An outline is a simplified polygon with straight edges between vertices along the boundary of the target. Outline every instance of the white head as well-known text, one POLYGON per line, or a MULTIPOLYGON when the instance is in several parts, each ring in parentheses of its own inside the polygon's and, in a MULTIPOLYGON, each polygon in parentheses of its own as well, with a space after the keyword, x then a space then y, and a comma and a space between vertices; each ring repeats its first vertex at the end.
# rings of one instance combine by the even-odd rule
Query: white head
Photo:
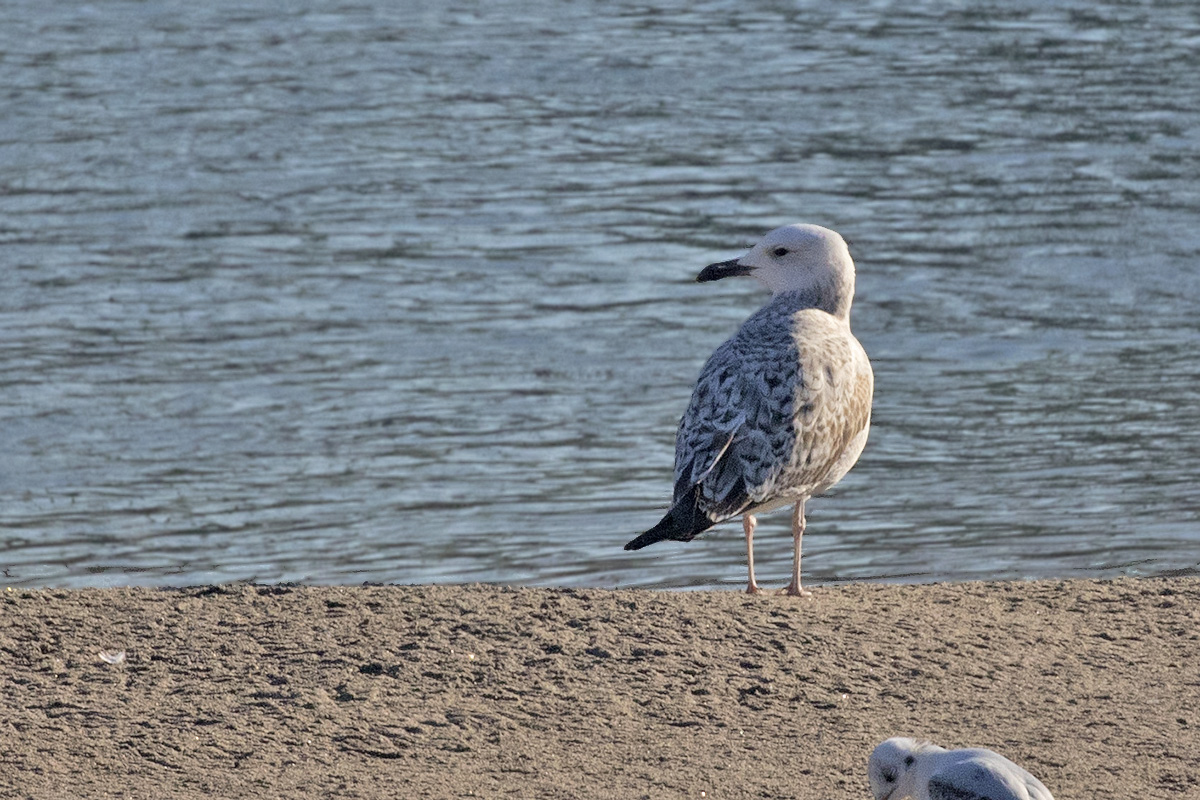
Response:
POLYGON ((913 768, 922 753, 937 752, 942 749, 930 744, 903 737, 893 737, 878 745, 870 756, 868 767, 868 775, 870 787, 875 800, 902 800, 911 796, 915 788, 916 773, 913 768))
POLYGON ((823 309, 836 316, 847 317, 854 293, 855 270, 846 242, 836 231, 812 224, 795 224, 778 228, 770 232, 745 255, 740 258, 709 265, 696 278, 701 282, 749 274, 774 294, 789 292, 802 292, 812 298, 812 307, 823 309))

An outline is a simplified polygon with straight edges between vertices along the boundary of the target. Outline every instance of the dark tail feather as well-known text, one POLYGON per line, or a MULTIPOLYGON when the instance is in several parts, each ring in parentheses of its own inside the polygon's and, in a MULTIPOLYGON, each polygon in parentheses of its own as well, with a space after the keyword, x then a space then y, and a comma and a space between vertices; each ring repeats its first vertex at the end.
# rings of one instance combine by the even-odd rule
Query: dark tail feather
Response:
POLYGON ((698 508, 698 486, 693 486, 685 495, 677 501, 659 523, 649 530, 624 545, 624 550, 637 550, 663 540, 689 541, 715 524, 698 508))

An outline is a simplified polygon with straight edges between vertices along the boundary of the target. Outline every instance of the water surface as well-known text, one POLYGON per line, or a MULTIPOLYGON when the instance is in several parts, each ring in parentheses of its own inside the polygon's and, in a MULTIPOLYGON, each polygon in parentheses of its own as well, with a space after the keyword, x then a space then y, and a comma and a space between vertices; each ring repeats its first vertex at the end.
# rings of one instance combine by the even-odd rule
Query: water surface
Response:
MULTIPOLYGON (((773 226, 803 219, 834 227, 850 238, 860 273, 852 324, 876 365, 874 428, 861 463, 830 497, 811 502, 804 565, 808 582, 1173 574, 1200 569, 1200 80, 1200 13, 1193 4, 1031 3, 969 9, 918 3, 822 8, 802 4, 533 2, 521 4, 147 3, 7 3, 0 12, 0 553, 6 585, 174 584, 242 580, 336 583, 477 581, 572 586, 737 587, 745 578, 740 527, 730 523, 695 543, 624 553, 622 543, 655 522, 669 500, 674 428, 704 357, 764 300, 750 283, 691 284, 700 266, 735 255, 773 226)), ((757 548, 760 579, 784 581, 791 566, 787 513, 764 518, 757 548)))

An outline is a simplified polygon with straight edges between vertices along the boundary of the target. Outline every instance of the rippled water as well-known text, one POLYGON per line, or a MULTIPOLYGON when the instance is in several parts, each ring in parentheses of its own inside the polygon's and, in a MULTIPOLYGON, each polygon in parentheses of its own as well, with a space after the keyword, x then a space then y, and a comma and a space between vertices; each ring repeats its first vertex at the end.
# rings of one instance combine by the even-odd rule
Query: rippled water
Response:
MULTIPOLYGON (((657 520, 670 495, 674 427, 704 357, 764 299, 749 283, 691 284, 703 264, 732 256, 773 226, 802 219, 835 227, 850 239, 860 272, 853 324, 876 365, 875 427, 861 463, 830 497, 810 503, 804 565, 809 581, 1157 574, 1200 570, 1200 11, 1189 2, 1137 5, 1075 2, 947 9, 943 3, 813 7, 802 4, 533 2, 522 4, 146 3, 10 3, 0 8, 0 558, 7 585, 175 584, 247 579, 322 582, 495 581, 552 585, 737 587, 745 578, 740 528, 731 524, 694 543, 623 553, 622 543, 657 520)), ((783 581, 791 564, 787 513, 764 518, 757 549, 760 578, 783 581)))

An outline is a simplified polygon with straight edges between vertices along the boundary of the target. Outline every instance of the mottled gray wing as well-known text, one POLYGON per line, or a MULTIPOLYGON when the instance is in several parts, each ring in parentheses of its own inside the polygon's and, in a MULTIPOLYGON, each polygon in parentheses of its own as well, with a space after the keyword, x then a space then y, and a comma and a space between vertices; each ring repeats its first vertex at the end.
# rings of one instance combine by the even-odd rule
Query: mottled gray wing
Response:
POLYGON ((989 766, 973 760, 954 764, 938 771, 929 781, 929 795, 932 800, 1053 800, 1048 790, 1038 780, 1021 768, 1007 761, 989 766))
POLYGON ((928 787, 931 800, 998 800, 1002 797, 1008 800, 1014 797, 1011 793, 994 797, 990 795, 981 793, 972 789, 963 787, 935 778, 930 780, 928 787))
POLYGON ((746 507, 761 500, 779 472, 786 467, 794 449, 793 412, 793 393, 798 374, 795 348, 785 336, 764 336, 762 330, 748 331, 746 327, 714 352, 700 374, 688 408, 681 420, 676 440, 675 497, 676 502, 698 484, 698 504, 711 521, 718 522, 737 515, 746 507))

